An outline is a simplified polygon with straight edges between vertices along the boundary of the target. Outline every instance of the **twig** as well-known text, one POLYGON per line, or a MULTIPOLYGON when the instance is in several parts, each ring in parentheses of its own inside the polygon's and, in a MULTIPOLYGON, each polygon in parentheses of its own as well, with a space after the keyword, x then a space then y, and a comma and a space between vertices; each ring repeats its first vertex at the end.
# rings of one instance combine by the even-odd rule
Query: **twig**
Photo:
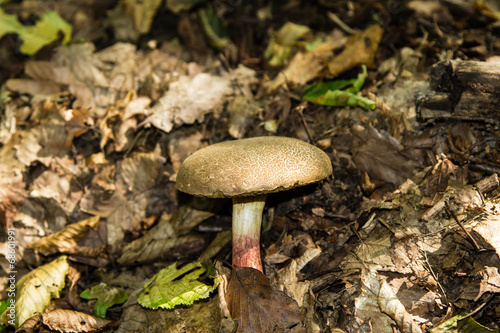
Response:
POLYGON ((437 276, 434 272, 430 264, 428 259, 427 254, 425 251, 422 251, 425 258, 425 261, 429 270, 430 273, 433 277, 442 293, 445 300, 445 303, 447 303, 447 298, 446 293, 443 287, 440 283, 437 276))
POLYGON ((341 30, 350 35, 352 35, 356 33, 355 31, 346 24, 336 15, 334 13, 328 12, 327 15, 330 20, 338 26, 341 30))
POLYGON ((472 312, 461 318, 458 320, 464 320, 472 316, 481 310, 495 295, 495 293, 491 293, 488 298, 478 307, 472 311, 472 312))
POLYGON ((446 211, 455 221, 466 234, 468 237, 472 242, 477 251, 482 251, 482 250, 477 243, 470 233, 468 231, 458 219, 453 211, 449 209, 449 208, 445 206, 445 209, 446 211))
POLYGON ((296 107, 295 110, 298 112, 300 116, 304 126, 309 139, 310 143, 313 143, 314 141, 311 134, 307 124, 305 118, 303 114, 303 110, 306 108, 305 103, 302 103, 296 107))

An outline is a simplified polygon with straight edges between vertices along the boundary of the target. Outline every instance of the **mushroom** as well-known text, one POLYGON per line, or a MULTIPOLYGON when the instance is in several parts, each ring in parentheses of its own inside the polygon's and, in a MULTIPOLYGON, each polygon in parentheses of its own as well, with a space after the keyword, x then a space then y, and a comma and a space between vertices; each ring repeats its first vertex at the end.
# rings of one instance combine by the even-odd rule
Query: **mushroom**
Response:
POLYGON ((233 236, 233 267, 251 267, 262 271, 262 267, 260 255, 260 237, 262 216, 267 194, 285 190, 319 181, 332 174, 332 166, 329 157, 320 149, 301 140, 285 137, 257 137, 253 138, 222 142, 200 149, 186 159, 181 166, 178 172, 176 181, 178 190, 192 195, 213 198, 232 198, 233 208, 232 230, 233 236))

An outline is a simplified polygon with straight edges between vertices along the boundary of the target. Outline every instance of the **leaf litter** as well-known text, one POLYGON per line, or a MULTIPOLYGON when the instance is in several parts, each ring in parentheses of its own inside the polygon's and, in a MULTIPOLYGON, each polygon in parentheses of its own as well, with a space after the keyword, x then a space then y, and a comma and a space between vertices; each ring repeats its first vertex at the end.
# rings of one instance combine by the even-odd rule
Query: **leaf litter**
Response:
MULTIPOLYGON (((88 41, 64 44, 68 34, 23 63, 24 72, 2 76, 0 131, 0 226, 5 233, 13 227, 17 233, 15 260, 19 285, 17 289, 18 323, 25 320, 26 330, 135 332, 148 330, 162 332, 330 331, 419 332, 468 326, 480 331, 499 328, 497 295, 499 291, 498 129, 487 121, 440 118, 426 123, 419 116, 414 97, 430 92, 428 68, 442 59, 486 60, 500 49, 494 39, 486 46, 483 30, 495 31, 498 18, 487 4, 407 2, 403 11, 380 4, 365 9, 359 4, 278 4, 280 15, 272 7, 208 8, 168 1, 165 7, 127 1, 110 8, 103 24, 120 42, 105 44, 90 31, 102 23, 92 16, 93 4, 74 17, 69 3, 59 4, 60 15, 73 25, 75 35, 88 41), (333 162, 335 176, 321 184, 270 197, 262 240, 266 275, 239 269, 230 272, 230 218, 226 203, 185 196, 175 190, 175 176, 183 160, 201 147, 224 140, 272 134, 301 138, 325 150, 333 162), (217 268, 218 293, 206 291, 201 299, 180 308, 161 295, 153 304, 169 304, 170 310, 153 310, 138 305, 143 286, 166 267, 185 267, 198 259, 208 266, 212 258, 217 268), (101 283, 130 295, 124 303, 107 308, 103 313, 117 325, 90 316, 93 307, 74 295, 101 283), (149 34, 147 45, 138 40, 156 29, 155 15, 173 15, 176 33, 159 41, 149 34), (335 96, 330 88, 340 82, 356 84, 348 98, 335 96), (36 306, 27 305, 24 294, 34 284, 53 286, 37 290, 36 306), (84 280, 70 275, 67 288, 64 282, 68 271, 87 274, 84 280), (61 252, 68 255, 60 269, 52 268, 61 252), (311 10, 321 19, 313 23, 306 19, 311 10), (54 273, 47 277, 37 274, 44 266, 54 273), (238 20, 228 14, 236 10, 248 20, 238 20), (319 88, 309 97, 306 86, 319 88), (285 18, 302 17, 273 22, 277 16, 285 18), (387 12, 394 20, 382 21, 387 12)), ((1 259, 1 298, 7 300, 9 261, 1 259)), ((202 274, 195 273, 190 282, 216 288, 202 274)), ((0 239, 0 253, 8 254, 7 237, 0 239)))

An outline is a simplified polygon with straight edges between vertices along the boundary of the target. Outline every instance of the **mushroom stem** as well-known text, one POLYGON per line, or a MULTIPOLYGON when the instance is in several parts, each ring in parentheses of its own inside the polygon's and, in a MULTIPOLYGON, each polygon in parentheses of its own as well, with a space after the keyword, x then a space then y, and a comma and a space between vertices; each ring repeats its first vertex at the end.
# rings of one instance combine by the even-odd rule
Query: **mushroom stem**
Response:
POLYGON ((260 256, 260 239, 262 215, 266 199, 266 194, 250 197, 233 197, 233 219, 232 223, 233 233, 233 268, 244 267, 251 267, 263 271, 260 256))

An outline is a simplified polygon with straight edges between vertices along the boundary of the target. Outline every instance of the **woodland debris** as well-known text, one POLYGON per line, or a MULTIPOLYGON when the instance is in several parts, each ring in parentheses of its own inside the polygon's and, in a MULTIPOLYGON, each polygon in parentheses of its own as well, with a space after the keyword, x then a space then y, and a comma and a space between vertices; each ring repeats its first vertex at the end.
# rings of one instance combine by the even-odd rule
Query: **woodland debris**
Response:
POLYGON ((417 97, 417 114, 422 120, 441 119, 449 118, 484 122, 488 121, 492 122, 500 120, 500 112, 498 112, 498 105, 500 101, 498 94, 500 90, 500 64, 496 62, 462 61, 453 60, 451 61, 443 61, 433 66, 430 71, 430 87, 435 91, 433 94, 417 97))

